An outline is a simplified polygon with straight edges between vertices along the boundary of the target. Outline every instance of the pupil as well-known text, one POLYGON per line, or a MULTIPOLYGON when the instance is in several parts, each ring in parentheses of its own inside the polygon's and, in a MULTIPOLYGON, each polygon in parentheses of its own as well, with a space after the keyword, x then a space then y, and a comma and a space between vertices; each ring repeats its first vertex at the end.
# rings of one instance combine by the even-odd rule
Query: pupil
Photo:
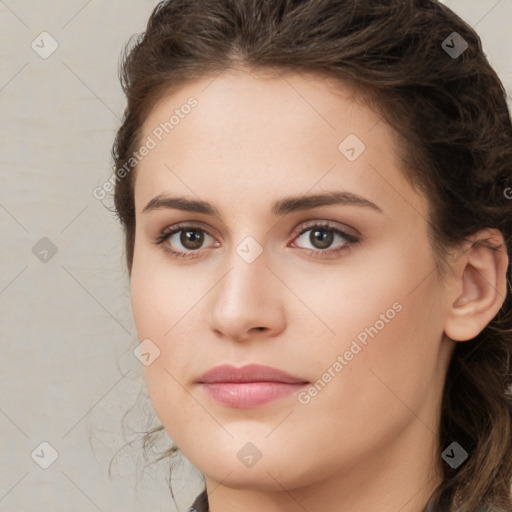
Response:
POLYGON ((333 234, 331 231, 323 230, 316 230, 311 232, 310 239, 311 243, 316 247, 320 249, 324 249, 329 247, 333 240, 333 234), (326 235, 322 235, 323 232, 326 235))
POLYGON ((199 248, 202 244, 204 236, 202 233, 190 230, 186 231, 184 229, 180 238, 180 242, 186 247, 189 249, 195 249, 199 248))

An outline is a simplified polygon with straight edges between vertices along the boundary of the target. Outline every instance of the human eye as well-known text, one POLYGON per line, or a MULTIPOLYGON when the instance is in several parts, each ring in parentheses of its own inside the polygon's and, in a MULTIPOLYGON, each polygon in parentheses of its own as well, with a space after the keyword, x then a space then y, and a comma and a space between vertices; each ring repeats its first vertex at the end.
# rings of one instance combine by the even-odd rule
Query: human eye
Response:
MULTIPOLYGON (((311 232, 308 238, 314 249, 304 249, 311 255, 322 258, 334 257, 343 252, 350 250, 352 246, 360 243, 360 238, 325 222, 317 222, 301 225, 301 230, 294 240, 300 240, 306 233, 311 232), (337 236, 340 241, 338 247, 333 249, 329 248, 337 236)), ((176 258, 196 258, 201 256, 200 250, 208 237, 215 240, 206 230, 198 225, 189 223, 171 226, 164 229, 152 243, 163 246, 164 251, 176 258), (181 245, 181 249, 176 247, 177 243, 181 245)), ((219 246, 218 241, 213 246, 219 246)))
POLYGON ((308 254, 322 258, 329 258, 334 257, 341 253, 348 251, 355 245, 360 243, 360 238, 341 229, 333 226, 327 222, 316 222, 309 223, 306 227, 302 226, 302 230, 294 240, 298 240, 302 237, 307 239, 306 241, 313 245, 314 249, 306 249, 308 254), (329 249, 337 236, 341 242, 336 249, 329 249), (303 236, 310 231, 309 236, 305 237, 303 236))
POLYGON ((164 251, 177 258, 195 258, 201 256, 199 250, 207 237, 213 238, 206 230, 197 225, 191 224, 178 224, 164 229, 157 237, 153 243, 158 245, 162 245, 164 251), (175 249, 172 245, 179 243, 186 250, 175 249))

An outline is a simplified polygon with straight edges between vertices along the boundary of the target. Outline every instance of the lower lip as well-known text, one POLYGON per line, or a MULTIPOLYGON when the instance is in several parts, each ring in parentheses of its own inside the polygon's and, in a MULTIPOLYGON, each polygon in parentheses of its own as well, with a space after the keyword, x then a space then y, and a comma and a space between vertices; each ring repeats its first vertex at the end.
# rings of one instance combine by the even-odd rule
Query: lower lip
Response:
POLYGON ((208 396, 216 401, 228 406, 235 408, 250 408, 255 406, 262 405, 297 392, 301 389, 308 385, 308 383, 302 383, 294 384, 278 382, 251 382, 249 383, 201 383, 202 388, 208 396))

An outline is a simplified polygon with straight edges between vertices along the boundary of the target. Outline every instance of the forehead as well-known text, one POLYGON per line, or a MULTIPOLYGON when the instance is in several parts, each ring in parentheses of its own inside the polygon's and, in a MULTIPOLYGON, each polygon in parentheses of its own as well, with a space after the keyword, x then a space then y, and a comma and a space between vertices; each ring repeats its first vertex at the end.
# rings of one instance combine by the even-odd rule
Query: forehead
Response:
MULTIPOLYGON (((190 112, 186 104, 193 98, 197 103, 192 113, 200 111, 200 118, 200 122, 194 125, 195 129, 213 130, 210 138, 220 131, 235 127, 259 128, 263 126, 269 128, 286 126, 288 133, 295 128, 302 130, 308 127, 315 128, 325 134, 336 132, 338 128, 337 123, 342 120, 354 126, 361 125, 362 131, 368 122, 375 124, 381 117, 369 108, 360 92, 353 87, 313 73, 297 73, 274 71, 246 71, 236 70, 190 82, 162 97, 152 109, 144 123, 142 131, 143 135, 149 135, 163 122, 171 120, 173 112, 183 120, 183 112, 187 118, 190 112)), ((267 135, 270 139, 269 130, 250 133, 263 138, 267 135)), ((175 118, 172 130, 177 127, 179 120, 175 118)))
POLYGON ((178 189, 182 193, 203 195, 229 188, 239 194, 267 194, 278 188, 297 193, 305 192, 319 184, 324 188, 350 186, 356 193, 373 189, 376 194, 389 186, 401 188, 403 178, 398 170, 404 166, 397 153, 398 140, 394 132, 354 89, 312 74, 228 72, 220 75, 190 82, 157 103, 144 123, 141 141, 152 139, 154 146, 138 166, 135 191, 137 212, 155 194, 178 189))

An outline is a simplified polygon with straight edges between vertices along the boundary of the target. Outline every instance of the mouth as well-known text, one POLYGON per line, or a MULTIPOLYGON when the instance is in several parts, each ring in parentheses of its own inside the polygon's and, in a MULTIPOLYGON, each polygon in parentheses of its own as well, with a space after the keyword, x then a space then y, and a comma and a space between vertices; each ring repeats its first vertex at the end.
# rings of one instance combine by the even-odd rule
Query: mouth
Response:
POLYGON ((226 406, 234 408, 250 408, 265 404, 278 399, 283 398, 299 391, 311 383, 302 378, 291 375, 281 370, 261 365, 252 364, 239 368, 229 365, 223 365, 212 368, 200 377, 197 382, 208 397, 226 406))

